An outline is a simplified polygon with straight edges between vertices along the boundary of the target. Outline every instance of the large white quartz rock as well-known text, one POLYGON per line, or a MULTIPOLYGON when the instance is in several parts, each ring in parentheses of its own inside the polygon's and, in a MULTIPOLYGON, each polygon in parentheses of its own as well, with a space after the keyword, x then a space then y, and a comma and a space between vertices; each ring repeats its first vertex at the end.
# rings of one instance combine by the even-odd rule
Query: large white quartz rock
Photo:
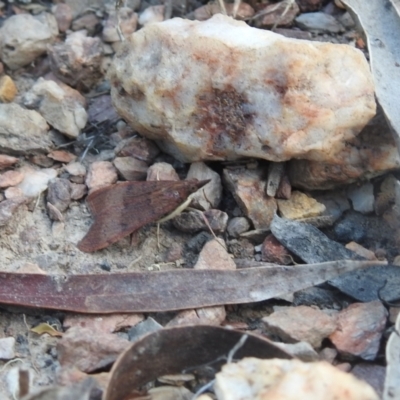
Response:
POLYGON ((157 141, 162 149, 184 162, 207 160, 233 160, 245 157, 255 157, 275 161, 283 161, 294 158, 335 163, 346 142, 353 139, 375 114, 374 88, 368 64, 361 52, 349 46, 290 39, 268 31, 251 28, 246 24, 221 15, 217 15, 204 22, 175 19, 149 25, 127 38, 115 58, 110 71, 113 102, 119 113, 135 129, 143 135, 157 141))

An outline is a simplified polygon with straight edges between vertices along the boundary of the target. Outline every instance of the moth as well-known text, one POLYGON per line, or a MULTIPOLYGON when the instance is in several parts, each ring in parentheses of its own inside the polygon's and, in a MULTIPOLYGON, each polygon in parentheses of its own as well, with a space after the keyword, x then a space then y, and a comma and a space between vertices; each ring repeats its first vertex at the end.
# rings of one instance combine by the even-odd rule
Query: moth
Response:
POLYGON ((88 232, 77 246, 82 252, 93 252, 104 248, 114 243, 145 225, 157 221, 166 215, 172 212, 179 206, 193 193, 210 181, 185 180, 187 181, 132 181, 119 183, 98 189, 90 194, 87 199, 94 221, 88 232))

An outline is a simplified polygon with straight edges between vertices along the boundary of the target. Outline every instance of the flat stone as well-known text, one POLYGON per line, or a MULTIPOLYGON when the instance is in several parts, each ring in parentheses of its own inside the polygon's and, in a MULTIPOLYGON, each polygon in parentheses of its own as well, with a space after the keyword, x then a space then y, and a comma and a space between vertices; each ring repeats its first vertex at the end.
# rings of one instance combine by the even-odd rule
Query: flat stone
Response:
POLYGON ((162 180, 168 180, 177 181, 181 179, 179 177, 172 165, 164 162, 158 162, 149 167, 147 173, 147 181, 162 180))
POLYGON ((333 33, 337 33, 345 31, 343 27, 336 18, 330 15, 323 12, 316 12, 312 13, 304 13, 298 16, 295 20, 296 24, 301 28, 306 30, 333 33))
POLYGON ((399 266, 393 265, 376 265, 361 271, 354 271, 349 273, 345 273, 332 280, 328 281, 330 285, 338 289, 342 292, 350 296, 359 301, 365 302, 369 302, 380 299, 378 297, 387 302, 394 302, 400 298, 400 270, 399 266))
POLYGON ((368 303, 355 303, 338 313, 337 318, 337 329, 328 337, 340 353, 349 354, 360 357, 366 360, 374 360, 379 350, 381 337, 386 325, 388 315, 387 311, 380 301, 376 301, 368 303))
POLYGON ((277 202, 278 208, 282 216, 283 217, 288 219, 295 220, 299 219, 319 216, 323 214, 326 209, 326 207, 313 198, 301 192, 297 191, 292 191, 290 199, 286 200, 282 200, 278 199, 277 202))
POLYGON ((220 175, 207 166, 205 163, 201 162, 191 163, 186 179, 196 179, 200 181, 210 179, 211 181, 204 186, 192 196, 192 201, 191 203, 194 207, 199 208, 204 210, 208 210, 212 208, 217 208, 222 198, 222 187, 220 175))
POLYGON ((67 330, 61 339, 57 344, 57 349, 58 359, 62 367, 74 366, 83 372, 92 372, 106 367, 115 361, 119 354, 128 348, 131 343, 127 340, 120 337, 114 334, 107 333, 102 330, 97 330, 75 326, 67 330))
POLYGON ((263 174, 261 170, 251 170, 245 169, 235 170, 225 169, 223 173, 223 178, 228 189, 231 192, 243 213, 251 220, 256 229, 269 229, 273 217, 277 209, 277 205, 275 199, 266 195, 265 190, 265 180, 263 180, 263 174))
POLYGON ((10 170, 0 174, 0 188, 2 189, 17 185, 23 181, 24 177, 24 176, 23 172, 16 170, 10 170))
POLYGON ((55 150, 51 152, 46 156, 56 161, 64 163, 69 163, 73 161, 77 158, 77 156, 67 151, 63 150, 55 150))
POLYGON ((27 107, 36 109, 46 120, 48 124, 67 136, 73 139, 77 138, 81 131, 86 125, 88 118, 84 105, 85 102, 80 93, 71 88, 65 89, 65 87, 58 84, 54 81, 46 80, 40 77, 28 93, 24 94, 24 103, 27 107))
POLYGON ((0 104, 0 151, 11 152, 19 154, 24 154, 34 152, 48 152, 52 145, 48 132, 49 127, 43 117, 37 112, 33 110, 27 110, 14 103, 8 104, 0 104))
POLYGON ((350 400, 378 400, 379 398, 372 388, 366 383, 357 379, 353 375, 340 371, 335 367, 325 362, 318 362, 304 363, 299 360, 270 359, 264 360, 253 358, 245 358, 236 363, 225 364, 220 372, 216 373, 216 380, 214 386, 214 390, 218 400, 239 400, 243 399, 262 400, 292 400, 296 399, 323 400, 345 399, 350 400))
POLYGON ((130 181, 136 181, 145 180, 147 176, 148 164, 145 162, 137 159, 133 157, 116 157, 113 162, 113 163, 119 174, 123 179, 130 181))
POLYGON ((15 338, 13 337, 9 337, 5 338, 0 338, 0 359, 3 360, 9 360, 15 358, 15 338))
POLYGON ((362 213, 366 214, 370 213, 374 211, 374 200, 375 202, 374 193, 374 188, 372 183, 368 182, 360 186, 353 186, 349 188, 347 192, 348 196, 352 203, 354 210, 362 213))
POLYGON ((85 183, 88 187, 90 191, 91 190, 112 184, 116 183, 118 178, 116 170, 112 163, 107 161, 97 161, 91 164, 90 164, 85 183))
POLYGON ((250 27, 244 23, 221 15, 217 15, 203 22, 174 19, 157 24, 150 24, 128 38, 123 44, 110 69, 111 93, 114 104, 120 115, 139 133, 158 142, 161 148, 183 162, 211 160, 233 160, 245 157, 256 157, 273 161, 284 161, 294 157, 328 161, 337 159, 348 139, 353 138, 375 113, 374 88, 368 64, 362 53, 351 47, 326 43, 299 41, 250 27), (149 54, 144 60, 141 54, 149 54), (153 60, 158 60, 156 68, 153 60), (327 96, 326 87, 330 88, 327 96))
POLYGON ((24 195, 22 189, 21 189, 17 187, 9 187, 4 191, 4 195, 6 199, 11 199, 17 197, 23 197, 24 195))
POLYGON ((76 176, 83 177, 86 175, 86 167, 82 164, 79 162, 73 162, 65 166, 64 165, 64 169, 72 176, 76 176))
POLYGON ((270 227, 273 234, 287 249, 298 256, 307 263, 317 263, 329 261, 348 259, 361 259, 358 255, 347 249, 341 244, 330 239, 323 233, 313 226, 305 223, 280 218, 275 214, 270 227))
POLYGON ((7 75, 3 75, 0 79, 0 102, 4 102, 8 103, 13 101, 17 93, 17 89, 15 84, 11 77, 7 75))
POLYGON ((287 341, 291 343, 299 341, 303 341, 309 343, 315 348, 320 347, 323 339, 327 337, 335 331, 337 327, 335 318, 330 317, 320 310, 305 306, 299 306, 297 307, 287 307, 275 312, 269 316, 262 319, 268 333, 278 335, 283 341, 287 341))
POLYGON ((24 13, 12 16, 6 19, 0 30, 0 51, 1 59, 10 69, 14 70, 29 64, 34 61, 37 57, 47 52, 47 46, 55 41, 58 34, 58 29, 56 20, 53 15, 45 12, 34 16, 28 13, 24 13))

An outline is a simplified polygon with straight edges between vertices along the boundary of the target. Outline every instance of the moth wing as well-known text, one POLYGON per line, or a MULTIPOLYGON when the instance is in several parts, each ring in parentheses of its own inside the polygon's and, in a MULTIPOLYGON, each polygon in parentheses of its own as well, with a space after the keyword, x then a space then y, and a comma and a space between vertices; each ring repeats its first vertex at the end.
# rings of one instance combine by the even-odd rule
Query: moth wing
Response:
POLYGON ((81 251, 90 252, 102 249, 128 235, 146 224, 156 221, 178 207, 186 198, 190 194, 205 183, 194 181, 151 181, 149 182, 126 182, 102 188, 88 196, 88 203, 93 215, 94 221, 85 237, 79 242, 78 247, 81 251))

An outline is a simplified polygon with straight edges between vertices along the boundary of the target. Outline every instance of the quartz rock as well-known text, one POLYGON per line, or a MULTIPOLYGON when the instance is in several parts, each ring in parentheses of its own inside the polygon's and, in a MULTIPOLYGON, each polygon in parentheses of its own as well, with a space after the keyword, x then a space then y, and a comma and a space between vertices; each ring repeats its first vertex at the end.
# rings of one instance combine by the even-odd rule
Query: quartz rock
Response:
POLYGON ((114 159, 113 163, 115 167, 121 176, 126 180, 134 181, 145 180, 147 175, 148 166, 146 162, 137 159, 133 157, 118 157, 114 159))
POLYGON ((52 145, 48 132, 49 127, 43 117, 37 112, 33 110, 27 110, 14 103, 8 104, 0 104, 0 150, 13 153, 24 154, 31 152, 42 152, 48 150, 52 145))
POLYGON ((39 56, 45 53, 48 45, 55 41, 58 34, 58 29, 56 20, 54 16, 48 13, 42 13, 36 16, 29 14, 18 14, 6 19, 0 30, 0 56, 2 61, 11 69, 16 69, 29 64, 39 56))
POLYGON ((370 213, 374 211, 374 200, 375 202, 374 193, 374 188, 372 183, 368 182, 360 186, 353 186, 349 188, 347 193, 349 198, 352 202, 353 208, 354 210, 365 214, 370 213))
POLYGON ((88 117, 84 106, 85 102, 80 93, 71 88, 65 89, 65 85, 62 86, 53 81, 43 79, 39 78, 28 93, 24 95, 24 102, 27 107, 36 109, 46 120, 53 127, 72 139, 77 138, 80 132, 86 125, 88 117))
POLYGON ((242 22, 220 15, 203 22, 175 18, 161 23, 148 25, 128 38, 122 45, 109 70, 113 103, 121 116, 136 130, 144 136, 157 141, 161 148, 183 162, 211 160, 233 160, 245 157, 254 157, 275 161, 297 158, 329 162, 338 158, 337 154, 345 148, 346 142, 355 137, 375 114, 374 87, 368 64, 361 52, 349 46, 289 39, 268 31, 252 28, 242 22))
POLYGON ((148 168, 147 175, 147 179, 145 179, 149 181, 160 180, 170 180, 177 181, 181 179, 179 177, 172 165, 164 162, 157 162, 148 168))
POLYGON ((96 189, 101 187, 116 183, 118 176, 115 168, 111 162, 105 161, 96 161, 90 165, 86 178, 85 182, 90 190, 96 189))
POLYGON ((327 400, 341 399, 352 400, 378 400, 379 398, 371 386, 349 374, 341 371, 325 362, 304 363, 298 360, 271 359, 267 360, 262 360, 255 358, 245 358, 236 363, 230 363, 223 366, 221 372, 217 373, 214 388, 217 400, 237 400, 242 399, 265 400, 295 400, 299 399, 318 400, 322 399, 327 400))
POLYGON ((46 190, 50 181, 51 180, 57 177, 57 171, 51 168, 45 169, 35 170, 29 167, 23 169, 24 176, 24 180, 17 186, 21 189, 24 196, 32 198, 32 197, 36 197, 46 190))
POLYGON ((150 24, 160 22, 164 20, 165 5, 158 5, 156 6, 151 6, 146 8, 141 14, 138 21, 140 25, 144 26, 150 24))

